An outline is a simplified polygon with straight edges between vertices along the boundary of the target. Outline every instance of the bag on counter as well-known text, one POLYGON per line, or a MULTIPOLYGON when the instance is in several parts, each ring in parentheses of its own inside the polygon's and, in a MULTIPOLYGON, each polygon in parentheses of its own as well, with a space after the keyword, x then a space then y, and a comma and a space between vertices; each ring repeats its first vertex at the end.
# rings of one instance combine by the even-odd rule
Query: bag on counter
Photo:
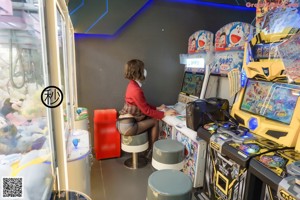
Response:
POLYGON ((186 119, 187 127, 195 131, 201 126, 208 123, 219 121, 227 121, 229 118, 229 102, 227 99, 217 98, 209 98, 205 99, 199 99, 192 102, 189 102, 186 107, 186 119))

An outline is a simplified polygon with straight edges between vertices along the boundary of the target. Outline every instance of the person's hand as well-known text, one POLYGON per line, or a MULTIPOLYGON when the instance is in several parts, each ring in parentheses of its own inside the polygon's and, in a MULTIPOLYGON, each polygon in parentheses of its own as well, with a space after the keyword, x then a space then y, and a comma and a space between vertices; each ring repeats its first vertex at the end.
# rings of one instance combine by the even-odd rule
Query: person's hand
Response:
POLYGON ((166 105, 163 104, 161 105, 155 109, 159 110, 162 110, 166 109, 166 105))
POLYGON ((176 111, 172 109, 170 109, 164 112, 164 116, 171 116, 176 115, 176 111))

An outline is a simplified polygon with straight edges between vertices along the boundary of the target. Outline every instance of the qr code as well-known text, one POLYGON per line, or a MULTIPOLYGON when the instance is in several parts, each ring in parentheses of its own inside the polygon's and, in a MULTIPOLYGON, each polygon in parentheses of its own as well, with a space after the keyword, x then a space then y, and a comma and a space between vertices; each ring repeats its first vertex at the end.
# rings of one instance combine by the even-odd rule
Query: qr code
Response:
POLYGON ((2 187, 3 189, 2 194, 2 198, 5 199, 14 199, 23 198, 23 178, 21 177, 13 177, 15 178, 9 177, 3 177, 2 180, 2 187))

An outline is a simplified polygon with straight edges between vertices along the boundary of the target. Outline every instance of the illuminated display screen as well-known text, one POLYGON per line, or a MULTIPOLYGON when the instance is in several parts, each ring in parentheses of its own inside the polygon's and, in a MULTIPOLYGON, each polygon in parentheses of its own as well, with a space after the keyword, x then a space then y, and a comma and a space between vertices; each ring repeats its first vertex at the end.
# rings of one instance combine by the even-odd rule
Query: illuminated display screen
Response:
POLYGON ((204 58, 188 58, 187 61, 187 66, 185 67, 192 68, 202 68, 206 67, 204 65, 204 58))
POLYGON ((276 83, 268 82, 253 80, 249 79, 247 83, 245 92, 242 101, 240 109, 249 112, 253 114, 262 116, 272 120, 278 121, 289 125, 293 117, 294 112, 300 92, 300 85, 287 84, 283 83, 276 83))
POLYGON ((203 74, 188 72, 187 70, 184 75, 184 76, 182 84, 181 92, 187 95, 192 95, 198 97, 199 97, 201 92, 204 76, 203 74))

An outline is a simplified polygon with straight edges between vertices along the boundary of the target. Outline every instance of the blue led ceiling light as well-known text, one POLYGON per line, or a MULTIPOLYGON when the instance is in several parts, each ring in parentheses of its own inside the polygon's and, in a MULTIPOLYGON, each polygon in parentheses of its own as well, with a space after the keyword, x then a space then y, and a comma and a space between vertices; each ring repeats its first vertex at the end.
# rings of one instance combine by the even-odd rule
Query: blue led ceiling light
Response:
MULTIPOLYGON (((94 22, 94 23, 89 26, 84 32, 85 33, 75 33, 75 38, 82 38, 91 37, 95 38, 96 37, 100 38, 113 39, 117 37, 122 31, 123 30, 147 7, 154 1, 152 0, 148 0, 148 2, 140 9, 126 22, 113 34, 90 34, 92 33, 87 34, 94 26, 102 20, 104 16, 108 14, 108 0, 105 0, 106 4, 106 8, 104 12, 105 13, 100 13, 100 15, 94 22)), ((240 10, 249 11, 256 11, 255 7, 250 7, 238 5, 226 4, 219 3, 209 2, 198 0, 165 0, 166 2, 177 3, 182 3, 198 5, 206 6, 211 7, 216 7, 226 9, 240 10)), ((83 0, 81 0, 74 9, 71 10, 71 14, 75 13, 84 6, 86 2, 83 0)))
POLYGON ((84 0, 81 0, 80 4, 78 5, 73 9, 69 11, 70 15, 73 15, 76 11, 77 13, 77 9, 78 10, 82 7, 84 6, 84 0))
POLYGON ((258 122, 256 118, 253 117, 249 120, 248 125, 249 129, 251 130, 255 130, 258 126, 258 122))
POLYGON ((165 0, 168 2, 175 2, 191 4, 207 6, 214 7, 216 7, 228 9, 242 10, 249 11, 256 11, 256 8, 254 7, 249 7, 237 5, 224 4, 220 3, 209 2, 197 0, 165 0))
MULTIPOLYGON (((98 38, 109 39, 113 39, 117 37, 125 28, 135 20, 138 15, 139 15, 153 3, 153 0, 147 0, 147 2, 134 14, 120 27, 118 28, 114 34, 94 34, 88 33, 89 30, 98 23, 100 22, 103 17, 100 16, 95 24, 95 21, 92 26, 87 30, 86 29, 85 33, 75 33, 75 39, 84 38, 98 38)), ((106 3, 107 7, 106 9, 108 12, 108 0, 106 0, 107 4, 106 3)), ((105 16, 107 14, 106 12, 105 16)))

